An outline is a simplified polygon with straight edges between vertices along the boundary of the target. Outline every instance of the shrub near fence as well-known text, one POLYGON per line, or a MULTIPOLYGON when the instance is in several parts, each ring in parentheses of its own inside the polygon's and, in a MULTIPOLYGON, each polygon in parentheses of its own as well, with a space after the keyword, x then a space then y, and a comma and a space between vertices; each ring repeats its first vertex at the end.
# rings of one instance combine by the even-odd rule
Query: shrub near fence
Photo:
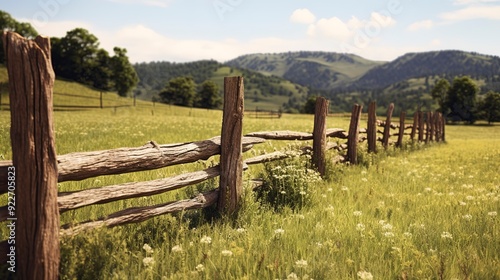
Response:
MULTIPOLYGON (((325 175, 326 149, 347 150, 345 160, 355 164, 358 142, 368 140, 368 147, 376 147, 372 141, 381 141, 384 148, 391 144, 389 137, 398 135, 397 146, 401 146, 404 130, 411 128, 410 138, 414 140, 417 130, 419 134, 418 141, 444 141, 444 123, 440 114, 420 113, 415 114, 413 125, 405 126, 403 115, 399 125, 391 124, 392 110, 388 110, 385 122, 377 121, 374 113, 375 103, 371 104, 367 129, 358 129, 362 108, 359 104, 353 107, 349 132, 336 128, 326 129, 328 101, 321 97, 317 98, 313 133, 286 131, 269 131, 250 133, 242 137, 243 101, 243 77, 231 77, 224 80, 224 111, 222 123, 221 136, 202 141, 176 144, 158 144, 152 141, 141 147, 69 154, 56 156, 52 114, 52 89, 54 77, 50 63, 50 48, 48 40, 38 36, 34 41, 27 40, 14 33, 6 32, 3 38, 7 56, 11 109, 11 136, 13 160, 0 162, 0 192, 16 196, 15 209, 8 206, 0 207, 0 221, 16 220, 16 261, 18 267, 31 267, 31 271, 23 270, 17 275, 19 279, 54 279, 58 278, 59 254, 59 236, 75 234, 83 230, 104 226, 110 227, 129 223, 140 222, 156 216, 183 210, 205 208, 216 204, 219 212, 226 214, 236 211, 242 188, 242 172, 249 165, 288 157, 285 152, 276 152, 242 160, 242 153, 267 140, 312 140, 312 162, 321 175, 325 175), (202 193, 190 199, 143 207, 125 209, 94 221, 89 221, 74 225, 59 225, 59 213, 90 205, 163 193, 208 180, 220 176, 219 188, 202 193), (135 182, 63 193, 57 193, 57 182, 81 180, 98 176, 150 170, 207 159, 215 155, 220 155, 220 165, 203 170, 146 182, 135 182), (327 137, 347 139, 347 144, 328 144, 327 137), (385 127, 381 138, 376 137, 377 127, 385 127), (15 180, 7 173, 15 167, 15 180), (12 190, 11 182, 15 182, 15 192, 11 194, 12 190), (359 133, 368 133, 367 137, 359 137, 359 133), (390 129, 399 129, 398 133, 391 133, 390 129)), ((12 249, 6 241, 2 241, 0 259, 3 263, 12 249)))

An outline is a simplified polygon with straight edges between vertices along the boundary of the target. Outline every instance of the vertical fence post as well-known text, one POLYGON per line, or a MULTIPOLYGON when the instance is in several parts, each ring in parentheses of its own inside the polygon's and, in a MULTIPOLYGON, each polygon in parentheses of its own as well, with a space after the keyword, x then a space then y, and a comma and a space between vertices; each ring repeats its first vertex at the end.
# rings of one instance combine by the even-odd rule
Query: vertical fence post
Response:
POLYGON ((224 77, 224 98, 223 117, 221 137, 220 171, 220 182, 218 204, 218 212, 225 214, 230 214, 237 210, 238 205, 242 190, 243 163, 242 158, 242 124, 244 109, 244 90, 243 77, 224 77))
POLYGON ((436 142, 440 142, 441 141, 440 137, 441 125, 440 118, 441 120, 441 113, 436 111, 434 114, 435 114, 434 120, 435 126, 435 140, 436 142))
POLYGON ((319 97, 316 99, 315 110, 314 126, 313 135, 313 152, 312 161, 320 175, 323 176, 325 175, 325 168, 326 160, 325 162, 326 140, 326 119, 328 112, 328 102, 324 97, 319 97))
POLYGON ((428 114, 429 118, 429 124, 430 122, 429 129, 429 141, 434 141, 434 137, 436 126, 435 118, 436 116, 433 112, 429 112, 428 114))
POLYGON ((390 135, 391 129, 391 120, 394 109, 394 105, 395 104, 391 103, 388 108, 387 111, 387 115, 384 128, 383 137, 383 147, 387 149, 389 142, 390 135))
POLYGON ((418 129, 418 111, 415 111, 413 117, 413 122, 412 129, 410 134, 410 138, 412 142, 414 141, 417 129, 418 129))
POLYGON ((418 129, 419 134, 418 137, 418 141, 421 142, 424 140, 424 128, 425 130, 424 121, 424 116, 423 112, 419 111, 418 114, 418 125, 419 131, 418 129))
POLYGON ((362 105, 355 104, 352 111, 349 129, 348 136, 348 147, 347 156, 350 163, 351 164, 357 164, 357 151, 359 131, 359 123, 362 109, 362 105))
POLYGON ((406 112, 402 111, 400 114, 400 120, 399 129, 398 138, 396 146, 400 148, 402 147, 404 134, 405 132, 405 124, 406 112))
POLYGON ((369 104, 368 113, 367 134, 368 148, 368 152, 372 152, 375 153, 377 152, 376 148, 377 136, 377 124, 376 107, 376 103, 377 102, 373 101, 369 104))
POLYGON ((440 137, 443 142, 447 141, 446 140, 445 133, 446 128, 445 130, 446 124, 446 117, 443 115, 442 115, 440 120, 441 124, 441 137, 440 137))
POLYGON ((100 109, 103 109, 103 93, 104 92, 100 91, 100 109))
POLYGON ((16 219, 16 271, 18 279, 58 279, 60 256, 59 233, 60 228, 59 211, 57 201, 57 161, 56 157, 53 121, 53 88, 55 77, 51 63, 50 52, 50 39, 38 36, 34 41, 28 40, 13 32, 3 32, 3 41, 8 71, 11 113, 11 134, 13 161, 15 169, 16 219))
POLYGON ((431 114, 432 113, 428 112, 424 115, 426 115, 425 122, 425 143, 428 144, 430 140, 431 124, 431 114))

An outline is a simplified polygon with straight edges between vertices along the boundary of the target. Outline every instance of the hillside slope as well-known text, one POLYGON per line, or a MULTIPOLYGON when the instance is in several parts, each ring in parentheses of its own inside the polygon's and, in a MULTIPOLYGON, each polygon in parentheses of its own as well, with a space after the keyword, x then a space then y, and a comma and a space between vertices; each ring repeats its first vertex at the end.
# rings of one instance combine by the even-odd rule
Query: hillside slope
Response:
POLYGON ((156 62, 136 64, 134 66, 139 77, 140 81, 137 89, 138 97, 145 100, 151 100, 152 96, 157 96, 160 91, 164 88, 170 79, 182 76, 191 76, 197 84, 201 84, 204 80, 213 80, 218 86, 222 95, 224 77, 231 76, 243 76, 245 89, 245 107, 252 110, 257 108, 269 110, 275 110, 282 109, 289 112, 294 112, 298 111, 308 95, 308 88, 292 82, 280 77, 265 75, 261 73, 245 69, 239 69, 225 65, 212 60, 204 60, 186 63, 156 62))
POLYGON ((294 52, 271 54, 252 54, 241 56, 225 63, 228 65, 234 67, 247 69, 259 72, 266 75, 273 75, 278 76, 299 84, 315 89, 330 89, 343 86, 354 81, 376 66, 384 64, 381 62, 371 61, 352 54, 344 54, 325 52, 303 52, 294 52))

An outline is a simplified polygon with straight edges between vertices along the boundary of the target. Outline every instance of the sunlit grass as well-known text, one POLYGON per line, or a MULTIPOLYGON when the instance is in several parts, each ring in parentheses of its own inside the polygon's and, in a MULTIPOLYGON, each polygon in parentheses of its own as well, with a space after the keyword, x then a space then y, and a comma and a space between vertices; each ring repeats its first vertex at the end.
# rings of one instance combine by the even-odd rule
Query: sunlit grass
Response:
MULTIPOLYGON (((262 169, 253 165, 244 175, 246 189, 242 207, 235 217, 211 219, 212 211, 196 211, 158 217, 142 223, 85 232, 75 237, 62 239, 61 279, 310 279, 358 279, 370 275, 377 279, 500 279, 500 224, 498 214, 500 207, 500 126, 447 126, 447 143, 424 146, 415 144, 411 150, 399 152, 391 148, 381 156, 363 155, 363 160, 371 162, 358 166, 333 166, 328 180, 314 185, 311 194, 311 205, 295 211, 286 208, 278 212, 255 201, 254 193, 249 190, 250 182, 262 169)), ((222 112, 176 107, 156 104, 155 108, 125 108, 72 112, 55 112, 57 154, 140 146, 152 140, 161 144, 202 140, 220 135, 222 112)), ((61 224, 94 219, 128 207, 157 204, 185 197, 197 192, 195 187, 178 192, 87 207, 65 213, 61 217, 61 224)), ((60 191, 77 190, 126 182, 151 180, 200 169, 217 161, 213 159, 206 162, 170 167, 152 171, 94 178, 78 182, 60 183, 60 191)), ((313 128, 313 115, 285 115, 280 119, 244 119, 244 133, 268 130, 287 130, 311 132, 313 128)), ((0 157, 10 160, 9 112, 0 112, 0 157)), ((289 144, 276 141, 255 146, 255 152, 280 150, 289 144)), ((347 128, 349 119, 328 118, 328 127, 347 128)), ((217 181, 212 181, 199 188, 217 187, 217 181)), ((2 240, 7 231, 2 227, 2 240)))

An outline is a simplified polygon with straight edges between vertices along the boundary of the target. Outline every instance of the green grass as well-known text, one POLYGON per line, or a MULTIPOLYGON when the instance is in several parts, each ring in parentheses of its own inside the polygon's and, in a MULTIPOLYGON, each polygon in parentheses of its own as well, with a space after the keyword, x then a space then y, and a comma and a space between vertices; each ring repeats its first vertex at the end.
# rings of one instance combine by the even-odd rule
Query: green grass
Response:
MULTIPOLYGON (((250 179, 255 178, 263 169, 253 165, 243 176, 246 188, 241 209, 236 216, 212 219, 213 211, 193 211, 154 218, 145 222, 108 229, 98 229, 61 239, 61 279, 286 279, 295 275, 300 279, 359 279, 358 273, 364 271, 371 273, 375 279, 500 279, 500 218, 495 213, 499 212, 500 184, 500 126, 446 126, 448 143, 425 146, 408 144, 409 151, 390 150, 379 155, 360 154, 364 165, 348 167, 336 165, 328 167, 329 179, 314 186, 310 195, 312 205, 295 211, 286 208, 278 213, 255 201, 255 196, 248 188, 250 179), (143 248, 145 243, 152 247, 152 253, 143 248)), ((142 145, 151 139, 161 143, 173 143, 207 139, 220 134, 222 112, 176 107, 156 104, 153 116, 151 107, 110 108, 75 112, 55 112, 57 154, 142 145)), ((62 224, 94 219, 128 207, 156 204, 187 197, 199 190, 216 187, 217 179, 201 185, 172 193, 87 207, 65 213, 61 217, 62 224)), ((208 161, 144 172, 94 178, 78 182, 66 182, 59 185, 61 191, 77 190, 125 182, 150 180, 199 169, 216 162, 216 158, 208 161)), ((267 120, 244 118, 244 133, 266 130, 289 130, 311 132, 313 128, 313 115, 285 115, 280 119, 267 120)), ((0 116, 0 159, 10 159, 9 112, 1 111, 0 116)), ((275 141, 257 146, 245 157, 265 151, 282 150, 288 144, 275 141)), ((348 120, 331 116, 328 120, 328 127, 348 128, 348 120)), ((6 238, 6 227, 1 227, 1 240, 6 238)))

